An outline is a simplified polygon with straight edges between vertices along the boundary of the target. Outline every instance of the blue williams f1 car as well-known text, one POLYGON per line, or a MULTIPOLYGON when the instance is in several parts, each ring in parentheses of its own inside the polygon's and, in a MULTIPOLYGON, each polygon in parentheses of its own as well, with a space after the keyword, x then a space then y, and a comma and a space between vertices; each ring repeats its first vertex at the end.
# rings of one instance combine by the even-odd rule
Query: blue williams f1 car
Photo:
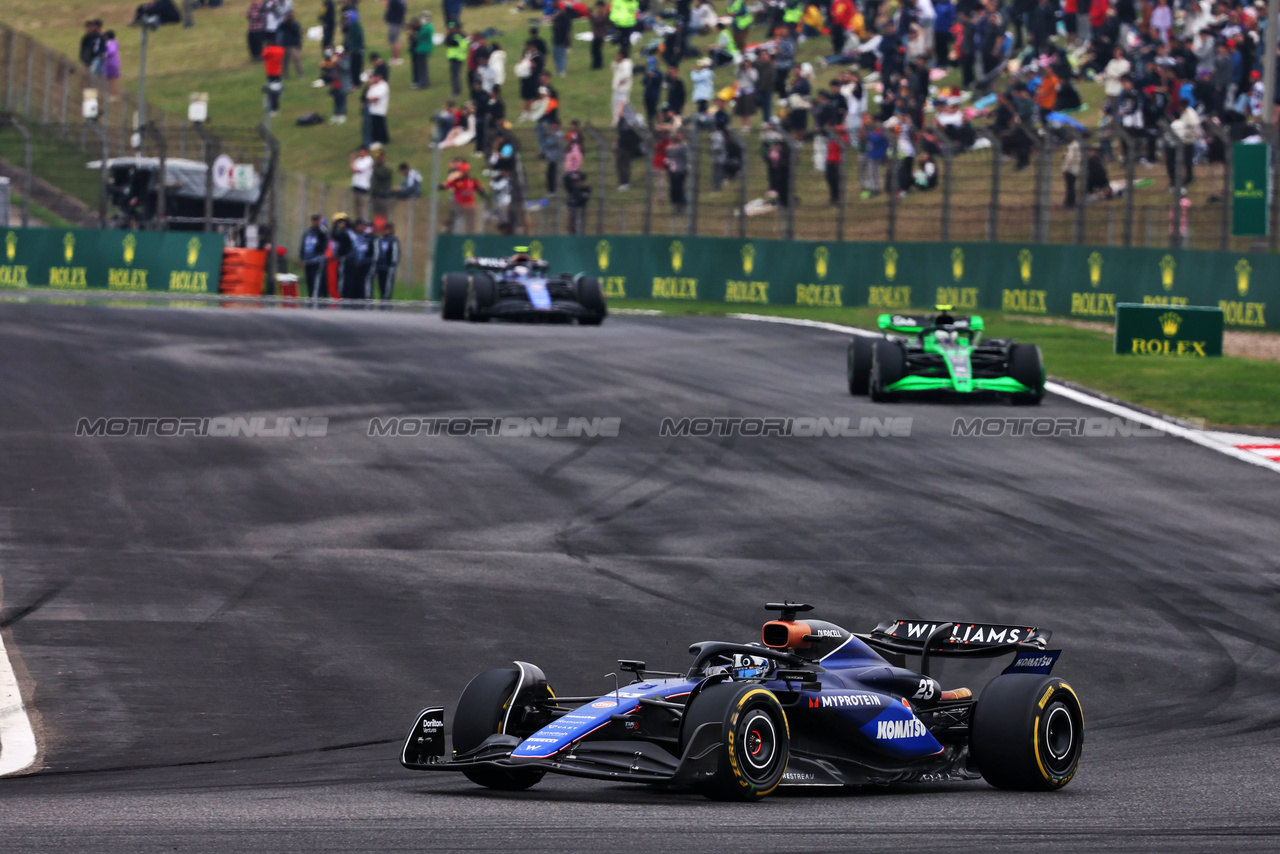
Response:
POLYGON ((515 255, 504 258, 471 257, 466 259, 464 273, 447 273, 442 277, 441 314, 444 320, 468 320, 476 322, 495 320, 536 323, 577 323, 581 325, 600 325, 607 314, 607 304, 599 278, 582 275, 552 274, 548 262, 533 258, 524 247, 516 247, 515 255))
POLYGON ((1076 772, 1084 739, 1080 699, 1067 683, 1049 675, 1061 651, 1047 649, 1051 632, 1033 627, 901 620, 885 622, 868 634, 854 634, 830 622, 798 618, 810 605, 777 602, 765 606, 780 616, 763 624, 761 645, 703 641, 689 648, 695 659, 686 674, 649 671, 643 661, 622 660, 618 666, 635 680, 597 697, 556 697, 539 667, 523 662, 475 676, 462 692, 452 726, 452 751, 447 762, 444 708, 423 709, 408 735, 400 759, 406 769, 461 772, 476 784, 517 791, 535 785, 547 772, 617 781, 691 786, 716 799, 757 800, 781 786, 832 786, 983 778, 1000 789, 1053 790, 1065 786, 1076 772), (930 663, 940 658, 989 658, 1012 654, 1014 660, 975 697, 968 688, 945 689, 930 675, 930 663), (905 668, 907 655, 919 657, 919 670, 905 668))

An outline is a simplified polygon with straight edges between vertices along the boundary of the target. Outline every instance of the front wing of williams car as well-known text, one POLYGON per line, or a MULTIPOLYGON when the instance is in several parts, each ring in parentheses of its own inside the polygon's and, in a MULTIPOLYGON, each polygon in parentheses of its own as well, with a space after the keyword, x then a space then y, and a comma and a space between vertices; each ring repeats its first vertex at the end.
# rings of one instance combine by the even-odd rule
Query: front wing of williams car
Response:
POLYGON ((526 789, 548 772, 628 782, 690 784, 736 798, 757 799, 780 785, 844 785, 985 777, 995 785, 1007 788, 1058 788, 1073 776, 1084 731, 1078 700, 1067 684, 1048 676, 1060 653, 1046 648, 1050 632, 1031 627, 891 621, 862 636, 828 622, 795 619, 804 606, 782 604, 782 619, 765 623, 761 644, 706 642, 692 645, 695 662, 686 674, 647 671, 643 661, 619 661, 620 669, 635 675, 633 682, 593 697, 556 697, 539 667, 526 663, 480 674, 465 688, 453 723, 451 751, 447 749, 444 708, 423 709, 405 741, 400 763, 413 770, 461 771, 476 783, 497 788, 526 789), (1014 661, 983 693, 994 698, 981 708, 968 688, 946 690, 929 675, 930 660, 939 657, 992 657, 1013 653, 1014 661), (1000 753, 1005 729, 1026 725, 1034 703, 1055 694, 1064 699, 1053 710, 1053 725, 1006 757, 1000 753), (974 737, 984 732, 986 763, 974 763, 974 737), (906 655, 920 655, 919 670, 902 667, 906 655), (1054 748, 1043 757, 1041 742, 1054 748))

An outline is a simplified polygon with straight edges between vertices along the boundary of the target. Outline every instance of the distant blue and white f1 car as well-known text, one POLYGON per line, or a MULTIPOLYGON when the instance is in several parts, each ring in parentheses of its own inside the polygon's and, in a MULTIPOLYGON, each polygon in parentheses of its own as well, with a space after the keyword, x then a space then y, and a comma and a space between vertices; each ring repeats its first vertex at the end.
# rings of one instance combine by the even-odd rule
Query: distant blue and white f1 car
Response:
POLYGON ((984 778, 1001 789, 1052 790, 1065 786, 1076 772, 1084 739, 1080 699, 1067 683, 1049 675, 1061 651, 1046 648, 1051 633, 1035 627, 889 620, 868 634, 854 634, 830 622, 797 618, 812 606, 775 602, 765 607, 780 614, 763 625, 761 644, 702 642, 693 645, 694 662, 685 674, 648 671, 644 662, 623 660, 618 665, 636 679, 599 697, 556 697, 539 667, 523 662, 475 676, 463 691, 452 724, 452 756, 447 762, 444 708, 434 707, 421 711, 403 747, 401 764, 413 770, 460 771, 477 784, 499 789, 527 789, 549 772, 618 781, 692 786, 717 799, 758 800, 781 786, 827 786, 984 778), (989 658, 1009 654, 1015 659, 975 698, 968 688, 945 690, 930 674, 930 662, 940 657, 989 658), (920 657, 918 671, 905 668, 907 655, 920 657))
POLYGON ((515 254, 509 257, 471 257, 466 259, 464 273, 447 273, 442 277, 441 312, 443 319, 476 321, 503 320, 540 323, 577 323, 581 325, 600 325, 607 314, 607 306, 600 279, 586 275, 552 274, 546 261, 533 258, 524 247, 516 247, 515 254))

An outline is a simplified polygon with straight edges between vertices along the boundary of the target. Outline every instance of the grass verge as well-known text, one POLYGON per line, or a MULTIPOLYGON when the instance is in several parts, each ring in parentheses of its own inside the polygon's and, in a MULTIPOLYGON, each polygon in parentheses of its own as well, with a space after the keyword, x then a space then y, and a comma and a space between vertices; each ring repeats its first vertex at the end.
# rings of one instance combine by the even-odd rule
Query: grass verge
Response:
MULTIPOLYGON (((1110 333, 1061 325, 1034 324, 1007 319, 1001 312, 983 313, 988 337, 1008 337, 1039 344, 1050 374, 1133 403, 1183 418, 1203 418, 1208 425, 1233 429, 1255 428, 1280 429, 1280 403, 1274 390, 1280 387, 1280 366, 1278 362, 1226 356, 1207 360, 1178 360, 1155 357, 1120 356, 1113 353, 1110 333)), ((874 329, 880 311, 872 308, 806 308, 791 306, 748 307, 728 304, 627 299, 611 301, 613 309, 655 310, 674 315, 722 315, 741 313, 810 319, 874 329)), ((843 371, 843 354, 833 353, 830 371, 843 371)))

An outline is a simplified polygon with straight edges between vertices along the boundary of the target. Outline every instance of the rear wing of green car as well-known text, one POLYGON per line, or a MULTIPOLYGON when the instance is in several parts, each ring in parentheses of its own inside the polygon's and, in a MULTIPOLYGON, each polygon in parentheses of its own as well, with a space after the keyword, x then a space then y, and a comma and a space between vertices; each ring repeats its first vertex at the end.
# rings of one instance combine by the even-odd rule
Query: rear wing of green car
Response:
MULTIPOLYGON (((935 326, 935 318, 892 314, 883 314, 878 316, 878 326, 882 331, 910 335, 917 335, 935 326)), ((956 318, 952 325, 959 329, 968 329, 973 332, 982 332, 984 328, 983 318, 976 316, 962 318, 956 318)))

